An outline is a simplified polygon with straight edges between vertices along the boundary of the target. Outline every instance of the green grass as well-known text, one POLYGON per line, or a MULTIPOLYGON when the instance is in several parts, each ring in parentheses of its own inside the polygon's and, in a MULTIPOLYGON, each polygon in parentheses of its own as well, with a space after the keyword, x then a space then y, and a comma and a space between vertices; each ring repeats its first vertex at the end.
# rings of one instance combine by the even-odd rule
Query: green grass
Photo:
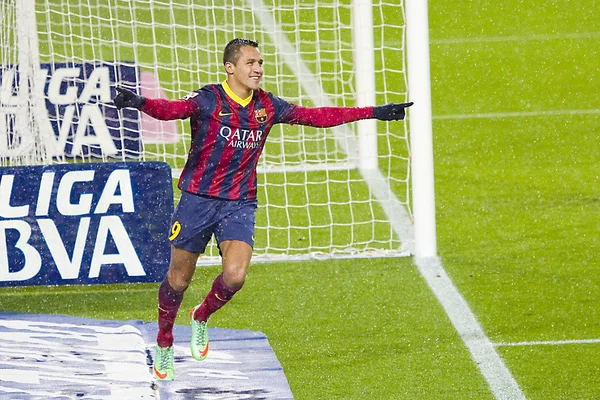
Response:
MULTIPOLYGON (((600 249, 600 183, 597 150, 600 101, 597 67, 600 44, 600 19, 595 17, 594 1, 545 2, 541 0, 494 2, 446 0, 429 2, 438 240, 439 254, 453 282, 465 298, 492 342, 499 343, 600 339, 600 277, 597 266, 600 249), (505 114, 491 118, 476 114, 505 114)), ((247 284, 228 306, 213 316, 211 326, 264 331, 283 367, 296 399, 493 399, 492 393, 442 309, 409 258, 260 264, 252 265, 247 284)), ((600 343, 552 344, 496 348, 527 399, 593 399, 600 393, 600 343)), ((56 313, 116 320, 154 320, 157 283, 100 287, 8 288, 0 290, 0 302, 2 311, 56 313)), ((202 299, 219 268, 200 268, 182 306, 185 310, 202 299)), ((290 197, 301 203, 302 191, 290 197)), ((187 324, 184 312, 177 323, 187 324)), ((280 17, 293 18, 294 12, 280 17)))
MULTIPOLYGON (((546 115, 493 118, 438 119, 434 122, 439 249, 447 270, 493 342, 552 341, 600 338, 599 308, 600 300, 596 256, 600 248, 598 214, 600 183, 598 174, 596 145, 599 117, 597 111, 590 114, 558 114, 567 110, 595 110, 599 108, 596 62, 599 24, 584 3, 512 2, 484 7, 479 3, 446 1, 431 4, 433 108, 437 116, 487 113, 551 112, 546 115)), ((599 374, 600 344, 502 347, 498 350, 528 399, 587 399, 596 397, 600 387, 589 378, 599 374)))

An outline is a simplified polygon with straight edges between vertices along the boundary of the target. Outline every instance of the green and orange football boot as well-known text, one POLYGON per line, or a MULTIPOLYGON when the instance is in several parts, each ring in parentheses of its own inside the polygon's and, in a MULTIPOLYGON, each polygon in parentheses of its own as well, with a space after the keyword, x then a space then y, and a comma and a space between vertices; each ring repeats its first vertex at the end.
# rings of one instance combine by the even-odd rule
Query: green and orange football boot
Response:
POLYGON ((191 310, 190 314, 192 333, 190 345, 191 355, 197 360, 201 361, 205 359, 208 353, 209 347, 208 330, 206 321, 196 321, 194 318, 194 314, 199 305, 191 310))
POLYGON ((172 381, 174 378, 174 347, 172 346, 166 348, 162 348, 156 345, 156 354, 154 362, 153 371, 154 375, 157 379, 162 380, 172 381))

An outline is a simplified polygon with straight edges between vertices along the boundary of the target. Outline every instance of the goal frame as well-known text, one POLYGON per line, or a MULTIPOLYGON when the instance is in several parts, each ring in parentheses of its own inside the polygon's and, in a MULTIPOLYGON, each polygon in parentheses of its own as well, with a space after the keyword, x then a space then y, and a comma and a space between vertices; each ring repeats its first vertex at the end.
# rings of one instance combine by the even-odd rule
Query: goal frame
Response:
POLYGON ((407 25, 407 57, 409 98, 415 103, 410 109, 410 128, 412 179, 412 192, 414 229, 414 255, 418 258, 436 257, 437 253, 436 232, 436 218, 434 184, 434 171, 431 93, 428 11, 428 0, 405 0, 405 5, 407 25))
MULTIPOLYGON (((417 257, 434 257, 437 253, 435 217, 434 172, 432 129, 432 117, 430 71, 428 14, 428 0, 405 0, 406 16, 408 87, 410 101, 416 103, 409 109, 410 123, 412 207, 413 215, 413 247, 409 250, 417 257)), ((356 54, 361 56, 356 58, 356 92, 358 105, 375 104, 375 64, 374 60, 372 0, 354 0, 353 7, 355 25, 354 45, 356 54)), ((358 123, 360 168, 363 172, 377 169, 377 153, 376 126, 374 120, 365 120, 358 123)))

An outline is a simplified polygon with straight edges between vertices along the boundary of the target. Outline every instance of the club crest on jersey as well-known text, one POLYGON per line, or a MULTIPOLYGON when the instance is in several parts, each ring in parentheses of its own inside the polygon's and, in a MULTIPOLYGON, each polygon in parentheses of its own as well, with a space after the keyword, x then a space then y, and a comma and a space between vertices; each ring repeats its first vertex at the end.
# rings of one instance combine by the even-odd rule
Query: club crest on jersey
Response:
POLYGON ((257 121, 262 124, 263 122, 264 124, 267 120, 267 114, 265 109, 263 108, 259 109, 254 111, 254 115, 257 121))

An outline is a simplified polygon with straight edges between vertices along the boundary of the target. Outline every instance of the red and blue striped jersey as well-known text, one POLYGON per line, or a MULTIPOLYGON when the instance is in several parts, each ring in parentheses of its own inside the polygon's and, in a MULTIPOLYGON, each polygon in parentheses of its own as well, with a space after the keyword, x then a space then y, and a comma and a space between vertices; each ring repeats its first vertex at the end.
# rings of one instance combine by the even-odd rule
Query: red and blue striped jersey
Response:
POLYGON ((225 83, 207 85, 189 94, 183 100, 147 99, 142 111, 161 120, 190 118, 192 140, 186 164, 181 174, 178 186, 180 190, 199 195, 232 200, 241 199, 255 199, 257 188, 257 165, 268 135, 273 125, 278 123, 299 124, 321 127, 334 126, 348 122, 372 117, 372 107, 329 107, 309 108, 292 104, 261 89, 256 90, 248 99, 242 100, 234 94, 225 83))

